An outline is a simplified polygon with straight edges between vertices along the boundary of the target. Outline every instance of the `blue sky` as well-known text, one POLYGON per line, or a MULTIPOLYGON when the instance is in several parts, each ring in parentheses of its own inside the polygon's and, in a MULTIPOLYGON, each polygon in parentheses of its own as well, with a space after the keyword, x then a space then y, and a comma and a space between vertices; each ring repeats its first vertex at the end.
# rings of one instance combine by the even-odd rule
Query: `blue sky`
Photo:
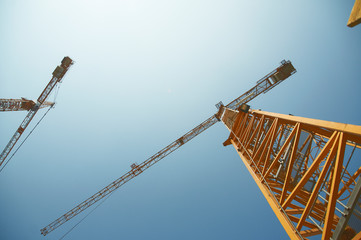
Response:
MULTIPOLYGON (((278 66, 282 59, 291 60, 298 72, 288 80, 250 103, 252 108, 268 111, 360 125, 361 117, 359 110, 361 84, 360 79, 361 25, 351 29, 346 26, 354 1, 129 1, 4 1, 0 2, 0 97, 37 99, 51 77, 52 72, 64 56, 70 56, 76 63, 65 77, 57 98, 57 105, 48 115, 0 175, 0 239, 60 239, 82 216, 73 219, 44 238, 39 234, 42 228, 128 171, 132 162, 140 163, 197 125, 216 112, 214 105, 221 100, 226 104, 252 87, 256 81, 278 66)), ((288 237, 233 148, 221 146, 228 136, 227 129, 221 124, 217 124, 118 190, 64 239, 288 239, 288 237)), ((0 113, 0 146, 2 150, 25 116, 25 112, 0 113)), ((38 113, 30 129, 44 113, 44 109, 38 113)))

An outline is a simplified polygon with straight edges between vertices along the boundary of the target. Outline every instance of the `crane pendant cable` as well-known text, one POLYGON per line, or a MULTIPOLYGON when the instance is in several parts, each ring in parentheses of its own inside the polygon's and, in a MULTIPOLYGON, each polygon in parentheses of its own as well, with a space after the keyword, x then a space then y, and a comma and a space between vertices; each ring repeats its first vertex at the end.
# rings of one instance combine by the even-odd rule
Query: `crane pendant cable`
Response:
POLYGON ((11 156, 2 167, 0 170, 0 174, 2 171, 5 167, 10 161, 14 156, 20 148, 25 142, 32 133, 44 118, 47 114, 54 106, 56 104, 53 104, 53 105, 49 107, 49 108, 41 118, 38 122, 33 128, 22 142, 17 148, 11 156))

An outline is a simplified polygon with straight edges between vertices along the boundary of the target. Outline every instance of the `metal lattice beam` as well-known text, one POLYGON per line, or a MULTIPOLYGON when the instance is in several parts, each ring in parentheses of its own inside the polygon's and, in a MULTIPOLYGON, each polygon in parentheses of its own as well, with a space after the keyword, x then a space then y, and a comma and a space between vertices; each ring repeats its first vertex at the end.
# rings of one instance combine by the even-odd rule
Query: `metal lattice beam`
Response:
MULTIPOLYGON (((66 213, 42 229, 40 230, 42 235, 46 235, 74 217, 117 189, 121 186, 147 169, 192 139, 212 126, 219 121, 224 113, 225 108, 223 104, 219 104, 219 110, 217 114, 213 115, 203 122, 170 144, 154 155, 149 158, 139 165, 132 163, 131 170, 101 190, 66 213)), ((279 67, 258 81, 256 85, 248 91, 237 98, 227 105, 228 109, 236 109, 240 104, 249 102, 260 94, 268 91, 296 72, 296 71, 290 61, 283 60, 279 67)))
POLYGON ((57 66, 53 73, 50 81, 42 92, 37 100, 37 103, 31 106, 27 115, 6 146, 0 155, 0 166, 2 165, 9 154, 23 133, 33 118, 44 103, 47 98, 56 85, 61 81, 68 70, 73 63, 73 61, 68 57, 64 57, 62 61, 61 66, 57 66))
POLYGON ((361 126, 325 121, 260 111, 238 112, 231 109, 226 109, 222 121, 230 131, 229 139, 225 141, 224 145, 233 145, 291 239, 303 239, 310 236, 319 236, 321 240, 331 238, 340 218, 344 216, 347 209, 346 205, 350 195, 345 193, 347 188, 351 194, 356 182, 356 178, 360 175, 359 163, 353 164, 356 168, 346 168, 345 153, 350 154, 350 160, 354 162, 359 159, 353 159, 355 149, 360 151, 356 146, 361 146, 361 126))

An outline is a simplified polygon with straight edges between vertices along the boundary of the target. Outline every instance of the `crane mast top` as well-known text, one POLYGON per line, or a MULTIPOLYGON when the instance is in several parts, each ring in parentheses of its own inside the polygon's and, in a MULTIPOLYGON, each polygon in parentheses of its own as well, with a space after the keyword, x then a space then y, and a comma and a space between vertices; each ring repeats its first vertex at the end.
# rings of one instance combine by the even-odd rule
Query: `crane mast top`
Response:
POLYGON ((61 63, 61 65, 56 67, 52 74, 52 78, 43 91, 40 95, 35 104, 28 102, 27 103, 31 107, 27 115, 6 146, 2 152, 0 156, 0 166, 2 165, 12 149, 15 145, 22 134, 33 118, 37 112, 42 106, 43 104, 48 105, 45 101, 56 85, 61 82, 61 81, 68 70, 73 63, 73 60, 68 57, 64 57, 61 63))
MULTIPOLYGON (((131 170, 78 205, 42 229, 41 230, 41 234, 45 236, 46 235, 97 202, 111 193, 115 190, 153 165, 204 131, 220 121, 222 115, 225 109, 222 103, 216 105, 218 109, 218 113, 214 114, 197 126, 146 160, 139 165, 135 163, 131 165, 131 170)), ((246 103, 250 101, 260 94, 266 92, 271 89, 296 72, 296 70, 290 61, 283 60, 280 67, 279 67, 258 81, 256 85, 248 91, 228 104, 226 108, 237 109, 242 103, 246 103)))

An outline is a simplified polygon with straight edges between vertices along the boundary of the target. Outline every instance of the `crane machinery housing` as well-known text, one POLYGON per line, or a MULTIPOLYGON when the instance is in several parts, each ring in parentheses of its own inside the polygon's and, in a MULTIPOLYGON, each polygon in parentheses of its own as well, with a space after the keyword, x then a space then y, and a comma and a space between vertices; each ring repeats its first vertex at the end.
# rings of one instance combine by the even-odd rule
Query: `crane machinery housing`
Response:
POLYGON ((72 209, 42 229, 41 230, 41 234, 45 236, 60 226, 108 195, 130 180, 137 176, 153 165, 197 136, 221 120, 226 108, 235 110, 240 107, 243 103, 247 103, 262 93, 265 93, 279 84, 296 72, 296 70, 290 61, 283 60, 280 66, 258 81, 255 86, 225 106, 221 102, 217 104, 218 112, 210 117, 194 128, 140 164, 139 165, 135 163, 131 165, 131 170, 99 191, 95 194, 72 209))
POLYGON ((68 57, 64 57, 62 61, 61 60, 61 65, 56 67, 52 74, 52 78, 38 98, 36 103, 33 101, 22 98, 23 99, 0 99, 0 111, 14 111, 27 110, 28 114, 22 122, 0 155, 0 167, 2 166, 11 151, 25 130, 40 108, 43 108, 49 106, 53 106, 54 103, 46 102, 47 98, 55 87, 56 85, 60 83, 72 64, 73 64, 73 60, 68 57))

